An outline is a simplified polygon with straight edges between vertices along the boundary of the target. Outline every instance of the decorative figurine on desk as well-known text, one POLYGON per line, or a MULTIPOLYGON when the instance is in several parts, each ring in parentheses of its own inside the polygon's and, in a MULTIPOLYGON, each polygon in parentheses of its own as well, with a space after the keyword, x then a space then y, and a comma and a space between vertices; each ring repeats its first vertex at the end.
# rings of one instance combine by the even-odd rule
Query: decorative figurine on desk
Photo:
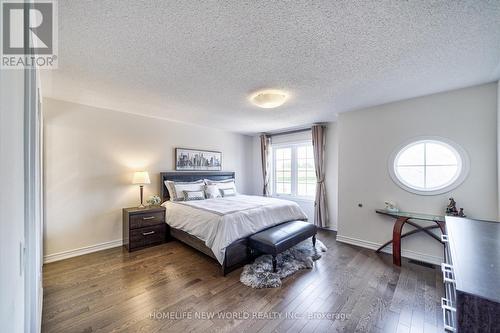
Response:
POLYGON ((450 201, 446 209, 446 215, 453 216, 458 216, 458 211, 456 207, 456 203, 454 199, 455 198, 449 198, 449 202, 450 201))
POLYGON ((394 213, 399 211, 399 209, 397 207, 395 202, 391 201, 385 201, 385 210, 389 212, 394 212, 394 213))
POLYGON ((446 215, 451 216, 466 217, 466 215, 464 213, 463 208, 460 208, 460 212, 456 207, 456 203, 454 199, 455 198, 449 198, 450 202, 447 207, 446 210, 446 215))

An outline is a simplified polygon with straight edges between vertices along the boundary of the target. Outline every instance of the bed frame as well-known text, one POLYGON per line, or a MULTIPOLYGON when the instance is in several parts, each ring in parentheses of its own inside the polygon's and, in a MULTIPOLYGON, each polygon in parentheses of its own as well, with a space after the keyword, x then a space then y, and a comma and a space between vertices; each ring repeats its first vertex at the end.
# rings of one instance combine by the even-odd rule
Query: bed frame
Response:
MULTIPOLYGON (((167 180, 182 182, 186 182, 195 181, 201 179, 220 180, 235 179, 235 172, 190 172, 180 171, 178 172, 160 172, 161 184, 161 192, 163 202, 170 199, 168 191, 164 183, 167 180)), ((233 270, 242 266, 254 259, 257 254, 250 251, 248 245, 248 240, 246 237, 235 241, 226 248, 225 258, 221 267, 222 274, 225 275, 233 270)), ((170 227, 170 236, 188 245, 214 259, 220 265, 211 249, 206 246, 202 240, 182 230, 170 227)))

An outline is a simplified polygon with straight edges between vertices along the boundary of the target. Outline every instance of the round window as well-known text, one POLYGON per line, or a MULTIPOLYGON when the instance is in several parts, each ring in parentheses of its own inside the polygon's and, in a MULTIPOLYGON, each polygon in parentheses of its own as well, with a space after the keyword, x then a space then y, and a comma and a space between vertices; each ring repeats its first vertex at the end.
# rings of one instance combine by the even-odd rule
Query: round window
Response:
POLYGON ((445 193, 455 188, 464 181, 468 173, 469 165, 467 154, 461 147, 446 139, 442 138, 421 138, 405 144, 394 152, 389 161, 389 171, 394 182, 404 189, 410 192, 423 195, 433 195, 445 193))

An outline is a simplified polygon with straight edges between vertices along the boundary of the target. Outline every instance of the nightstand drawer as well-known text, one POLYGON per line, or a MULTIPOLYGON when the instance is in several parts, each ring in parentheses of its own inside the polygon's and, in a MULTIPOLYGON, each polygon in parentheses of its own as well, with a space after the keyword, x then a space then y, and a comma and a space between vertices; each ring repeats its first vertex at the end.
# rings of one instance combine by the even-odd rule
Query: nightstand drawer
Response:
POLYGON ((135 214, 130 216, 130 229, 134 229, 152 226, 160 224, 165 222, 165 214, 164 210, 159 212, 155 212, 140 214, 135 214))
POLYGON ((163 243, 166 239, 166 229, 167 225, 164 223, 159 225, 148 227, 138 229, 130 230, 129 246, 130 249, 142 247, 155 244, 163 243))

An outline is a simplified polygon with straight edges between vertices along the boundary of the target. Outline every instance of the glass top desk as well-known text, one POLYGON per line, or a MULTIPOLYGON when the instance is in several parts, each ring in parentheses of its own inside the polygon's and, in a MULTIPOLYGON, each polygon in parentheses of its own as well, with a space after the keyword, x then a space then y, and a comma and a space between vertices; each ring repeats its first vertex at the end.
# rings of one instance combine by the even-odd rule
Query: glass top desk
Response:
POLYGON ((393 251, 393 264, 401 267, 401 239, 416 233, 421 232, 425 233, 442 244, 441 238, 430 230, 439 228, 442 234, 445 234, 445 220, 444 216, 398 211, 400 212, 395 212, 377 208, 376 213, 393 217, 395 220, 393 228, 393 234, 392 239, 388 241, 378 248, 375 252, 380 252, 383 248, 392 243, 393 251), (416 229, 403 233, 402 231, 405 224, 410 225, 416 229), (422 221, 433 222, 433 225, 423 226, 415 223, 415 221, 422 221))

